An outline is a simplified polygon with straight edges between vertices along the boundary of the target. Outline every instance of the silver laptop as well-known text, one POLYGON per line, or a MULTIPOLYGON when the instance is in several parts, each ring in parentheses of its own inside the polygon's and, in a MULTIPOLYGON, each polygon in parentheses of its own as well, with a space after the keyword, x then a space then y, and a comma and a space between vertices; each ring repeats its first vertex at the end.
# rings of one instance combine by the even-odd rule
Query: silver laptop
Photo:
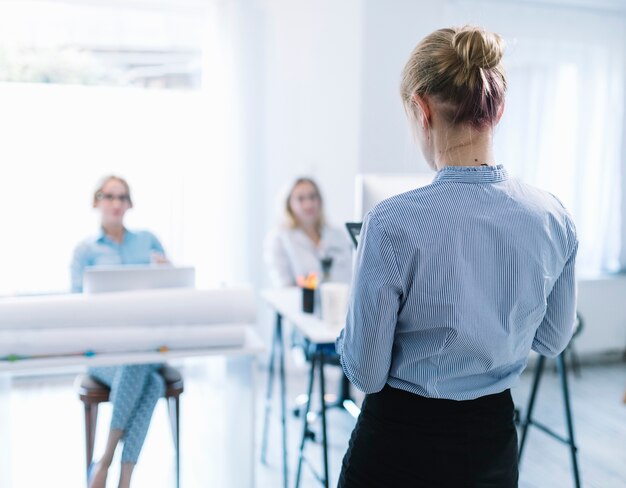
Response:
POLYGON ((161 288, 195 288, 195 267, 175 267, 167 265, 134 265, 132 266, 96 266, 86 268, 84 273, 83 288, 83 293, 100 293, 161 288))

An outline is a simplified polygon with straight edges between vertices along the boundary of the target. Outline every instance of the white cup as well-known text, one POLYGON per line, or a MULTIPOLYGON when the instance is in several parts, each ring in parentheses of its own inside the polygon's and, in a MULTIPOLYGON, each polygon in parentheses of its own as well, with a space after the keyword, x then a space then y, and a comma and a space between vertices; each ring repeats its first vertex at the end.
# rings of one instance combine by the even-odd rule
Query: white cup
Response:
POLYGON ((345 325, 349 295, 349 285, 344 283, 337 283, 329 282, 321 284, 320 291, 321 313, 321 319, 329 325, 341 327, 345 325))

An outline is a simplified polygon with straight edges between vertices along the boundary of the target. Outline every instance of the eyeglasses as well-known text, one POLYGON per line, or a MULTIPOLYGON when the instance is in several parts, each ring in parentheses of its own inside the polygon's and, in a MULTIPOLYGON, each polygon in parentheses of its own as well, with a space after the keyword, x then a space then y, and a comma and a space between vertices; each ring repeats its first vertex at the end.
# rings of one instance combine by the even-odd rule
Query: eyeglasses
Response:
POLYGON ((119 200, 121 204, 130 204, 130 196, 127 194, 117 195, 106 193, 99 192, 96 196, 96 199, 100 201, 104 200, 109 203, 113 203, 115 200, 119 200))
POLYGON ((320 200, 319 194, 315 193, 310 193, 312 194, 307 194, 295 196, 295 201, 296 199, 299 203, 303 203, 307 201, 316 202, 320 200))

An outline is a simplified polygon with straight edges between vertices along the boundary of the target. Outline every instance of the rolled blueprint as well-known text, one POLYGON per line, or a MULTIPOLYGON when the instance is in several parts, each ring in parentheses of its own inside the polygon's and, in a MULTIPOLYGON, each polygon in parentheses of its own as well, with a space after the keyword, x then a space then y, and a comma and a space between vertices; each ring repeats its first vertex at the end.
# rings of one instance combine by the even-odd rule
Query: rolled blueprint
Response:
POLYGON ((247 327, 242 325, 196 325, 192 326, 169 326, 118 328, 108 330, 102 329, 32 329, 20 331, 0 330, 0 358, 7 360, 29 359, 35 357, 73 355, 142 352, 153 352, 164 350, 194 349, 216 347, 233 347, 241 345, 245 340, 247 327))
POLYGON ((76 294, 20 297, 0 299, 0 329, 49 328, 83 328, 173 325, 180 325, 234 323, 245 323, 250 324, 255 322, 255 304, 253 291, 249 288, 201 290, 176 288, 93 294, 76 294))
POLYGON ((256 317, 254 294, 250 288, 206 290, 184 289, 164 289, 106 293, 94 295, 81 294, 11 298, 0 300, 0 360, 19 360, 37 357, 85 354, 98 354, 210 348, 243 345, 249 327, 255 325, 256 317))

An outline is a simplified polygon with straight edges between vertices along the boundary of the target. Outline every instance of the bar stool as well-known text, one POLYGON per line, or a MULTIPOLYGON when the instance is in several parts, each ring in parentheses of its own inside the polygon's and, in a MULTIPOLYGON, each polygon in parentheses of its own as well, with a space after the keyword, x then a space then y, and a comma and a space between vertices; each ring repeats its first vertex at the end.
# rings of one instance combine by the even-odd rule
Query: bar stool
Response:
MULTIPOLYGON (((86 456, 86 465, 88 470, 93 460, 93 453, 99 404, 109 401, 110 390, 108 386, 102 384, 86 373, 77 377, 75 383, 80 399, 83 403, 85 412, 86 456)), ((180 457, 179 428, 179 398, 184 389, 184 383, 180 372, 175 368, 165 365, 160 372, 165 381, 165 393, 164 397, 167 401, 176 457, 175 465, 176 473, 176 486, 180 488, 180 457)))
MULTIPOLYGON (((518 452, 518 460, 521 466, 521 459, 527 437, 529 427, 534 426, 548 435, 553 438, 569 447, 572 464, 572 473, 575 487, 580 488, 581 485, 577 454, 578 449, 574 437, 573 420, 567 375, 567 364, 565 357, 571 344, 567 346, 569 347, 556 357, 557 370, 561 385, 565 417, 567 432, 566 436, 561 435, 550 428, 533 417, 533 413, 536 397, 544 369, 546 358, 543 356, 539 356, 535 370, 533 381, 525 415, 521 422, 521 437, 518 452)), ((584 323, 582 317, 577 312, 575 327, 572 340, 576 338, 582 331, 584 327, 584 323)))

